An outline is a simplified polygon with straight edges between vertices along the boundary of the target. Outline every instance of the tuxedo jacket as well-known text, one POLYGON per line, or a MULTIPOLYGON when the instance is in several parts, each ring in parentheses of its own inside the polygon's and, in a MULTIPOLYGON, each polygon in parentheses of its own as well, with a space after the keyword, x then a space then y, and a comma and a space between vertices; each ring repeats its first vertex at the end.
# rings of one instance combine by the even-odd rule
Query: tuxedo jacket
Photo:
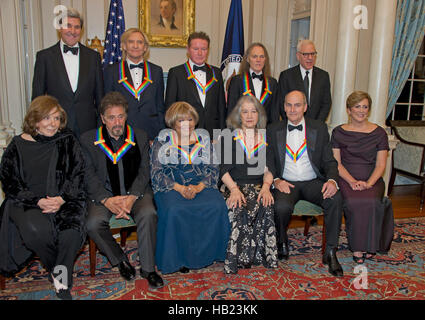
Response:
MULTIPOLYGON (((199 115, 198 128, 206 129, 212 138, 213 129, 225 129, 226 109, 224 90, 224 86, 221 72, 219 68, 212 66, 211 67, 214 71, 216 80, 210 89, 206 92, 205 106, 202 105, 196 84, 193 79, 189 79, 184 64, 169 69, 165 101, 166 108, 169 108, 172 103, 179 101, 184 101, 193 106, 199 115)), ((211 69, 207 67, 206 84, 213 78, 213 73, 211 69)))
MULTIPOLYGON (((153 140, 158 134, 161 129, 165 128, 164 115, 165 111, 164 102, 164 88, 163 71, 161 67, 148 61, 147 63, 150 69, 151 82, 141 94, 139 100, 128 90, 123 82, 120 83, 120 63, 118 62, 107 67, 104 72, 104 88, 106 93, 113 91, 117 91, 124 95, 128 103, 128 123, 135 128, 143 129, 148 135, 149 140, 153 140)), ((125 74, 130 85, 134 87, 133 80, 127 63, 125 61, 124 66, 125 74)), ((143 70, 143 78, 146 74, 146 70, 143 70)))
MULTIPOLYGON (((307 148, 307 152, 309 159, 314 171, 319 179, 326 181, 330 179, 338 180, 338 167, 337 162, 333 156, 327 125, 322 121, 306 118, 305 117, 307 148)), ((286 154, 287 120, 272 123, 267 129, 267 141, 268 145, 267 156, 267 165, 274 178, 282 178, 285 166, 286 154)))
MULTIPOLYGON (((316 67, 313 67, 312 79, 310 97, 310 103, 305 114, 305 117, 325 121, 330 111, 332 100, 331 102, 330 80, 328 72, 316 67)), ((298 90, 305 93, 304 84, 299 65, 296 66, 281 72, 279 78, 279 112, 283 119, 287 118, 284 110, 284 101, 286 94, 294 90, 298 90)))
MULTIPOLYGON (((278 89, 278 85, 277 80, 271 77, 268 77, 269 86, 269 90, 271 93, 264 102, 263 106, 266 112, 267 118, 267 123, 271 123, 275 121, 279 120, 279 115, 277 107, 278 89)), ((244 80, 244 75, 240 74, 235 76, 231 79, 228 91, 227 102, 227 116, 229 115, 235 106, 239 98, 242 97, 245 91, 243 82, 244 80)), ((248 76, 249 81, 249 85, 253 95, 255 96, 255 90, 252 81, 251 73, 248 76)), ((262 91, 260 96, 262 96, 264 92, 265 88, 265 81, 263 81, 262 86, 262 91)))
POLYGON ((60 41, 58 43, 49 48, 37 52, 32 87, 32 99, 45 94, 53 96, 58 99, 60 105, 66 111, 68 118, 68 122, 67 126, 74 131, 77 136, 84 132, 94 128, 98 125, 98 108, 102 99, 104 94, 103 87, 103 76, 101 66, 101 62, 99 53, 79 43, 79 65, 78 86, 75 94, 72 90, 67 73, 60 46, 60 41))
MULTIPOLYGON (((113 196, 112 192, 106 189, 105 186, 108 178, 108 173, 106 161, 111 161, 102 150, 99 145, 95 145, 94 143, 97 139, 97 129, 93 129, 83 134, 80 140, 86 165, 86 185, 88 192, 88 196, 89 200, 99 202, 105 198, 113 196)), ((147 134, 142 130, 133 127, 136 140, 136 146, 140 152, 141 160, 138 174, 131 186, 128 192, 137 196, 141 196, 148 192, 152 192, 149 184, 150 178, 149 163, 149 144, 147 134)))

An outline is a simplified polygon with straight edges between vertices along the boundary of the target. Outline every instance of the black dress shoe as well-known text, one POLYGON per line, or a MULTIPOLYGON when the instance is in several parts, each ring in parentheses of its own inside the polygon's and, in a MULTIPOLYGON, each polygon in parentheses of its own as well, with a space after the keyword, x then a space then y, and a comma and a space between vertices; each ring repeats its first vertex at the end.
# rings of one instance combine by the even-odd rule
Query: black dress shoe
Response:
POLYGON ((164 283, 162 279, 155 271, 151 272, 146 272, 141 269, 140 270, 141 276, 146 279, 147 279, 148 283, 151 288, 156 289, 160 288, 164 286, 164 283))
POLYGON ((191 270, 185 267, 183 267, 179 269, 180 274, 181 273, 185 273, 184 274, 189 272, 191 270))
POLYGON ((278 245, 278 260, 288 260, 289 258, 289 250, 288 243, 286 243, 278 245))
POLYGON ((57 297, 61 300, 72 300, 72 296, 70 292, 72 290, 68 289, 61 289, 57 292, 56 293, 57 297))
POLYGON ((325 265, 328 265, 328 270, 331 275, 338 277, 342 277, 343 275, 343 270, 336 256, 336 249, 333 249, 327 253, 326 252, 323 256, 322 261, 325 265))
POLYGON ((136 274, 135 268, 127 261, 125 260, 121 262, 120 262, 119 266, 118 264, 119 271, 121 275, 125 280, 129 281, 134 279, 136 274))

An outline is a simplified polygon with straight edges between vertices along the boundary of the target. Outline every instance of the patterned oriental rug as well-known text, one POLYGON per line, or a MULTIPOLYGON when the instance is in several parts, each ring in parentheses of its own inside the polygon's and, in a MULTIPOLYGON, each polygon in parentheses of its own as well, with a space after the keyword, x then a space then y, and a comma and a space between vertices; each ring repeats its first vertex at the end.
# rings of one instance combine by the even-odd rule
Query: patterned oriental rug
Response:
MULTIPOLYGON (((290 249, 290 259, 286 262, 279 262, 278 269, 269 269, 259 266, 241 270, 235 275, 224 275, 223 270, 223 263, 218 262, 208 267, 198 270, 193 270, 186 274, 177 273, 164 275, 165 286, 157 290, 150 290, 146 280, 141 278, 139 273, 134 281, 126 282, 120 276, 117 268, 112 268, 103 255, 97 254, 97 264, 96 275, 93 279, 89 274, 88 245, 77 260, 74 272, 74 286, 72 292, 74 299, 91 300, 288 300, 425 300, 425 218, 408 219, 396 220, 394 241, 388 255, 379 255, 359 267, 353 262, 351 253, 347 248, 347 242, 344 229, 341 233, 338 257, 344 271, 344 277, 340 278, 332 277, 327 271, 327 267, 321 263, 321 226, 311 227, 308 237, 303 237, 303 228, 289 229, 290 249)), ((47 274, 38 261, 34 261, 14 278, 7 280, 6 290, 0 291, 0 300, 55 300, 56 296, 50 283, 47 279, 47 274)), ((138 269, 136 241, 128 241, 125 251, 133 264, 138 269)))

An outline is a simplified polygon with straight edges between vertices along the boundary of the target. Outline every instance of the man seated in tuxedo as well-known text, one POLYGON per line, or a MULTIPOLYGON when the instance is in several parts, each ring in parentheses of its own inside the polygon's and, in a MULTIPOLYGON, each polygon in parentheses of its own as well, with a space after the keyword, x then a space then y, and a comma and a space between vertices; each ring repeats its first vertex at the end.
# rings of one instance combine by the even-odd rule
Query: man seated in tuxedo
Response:
POLYGON ((134 28, 130 28, 123 33, 121 37, 121 46, 123 54, 123 58, 121 61, 109 66, 105 70, 104 75, 105 93, 113 91, 118 91, 125 97, 128 102, 128 123, 132 126, 144 130, 148 135, 149 140, 153 141, 161 129, 165 128, 164 115, 164 88, 163 71, 161 67, 146 60, 149 54, 149 45, 147 37, 140 29, 134 28))
POLYGON ((209 51, 210 39, 208 35, 203 32, 194 32, 188 37, 187 49, 188 61, 183 64, 170 69, 168 75, 165 102, 166 108, 170 108, 171 104, 177 101, 184 101, 193 106, 199 115, 198 128, 206 129, 209 133, 211 138, 213 138, 213 129, 225 129, 226 108, 223 81, 220 69, 206 63, 209 51))
POLYGON ((38 52, 36 58, 32 87, 32 100, 41 95, 51 95, 58 99, 59 103, 67 113, 68 119, 67 125, 74 133, 78 137, 86 131, 96 128, 98 121, 98 108, 104 93, 103 88, 103 78, 101 66, 101 61, 99 53, 79 43, 82 33, 83 23, 83 19, 79 12, 72 8, 68 8, 66 13, 67 17, 59 21, 61 27, 59 31, 61 37, 60 41, 51 47, 38 52))
POLYGON ((317 56, 317 52, 314 43, 309 40, 302 40, 298 43, 296 56, 299 64, 280 73, 278 84, 279 96, 279 111, 283 119, 286 117, 283 104, 286 94, 294 90, 302 91, 306 96, 308 107, 305 117, 325 121, 330 111, 331 105, 331 95, 329 73, 315 66, 317 56))
POLYGON ((153 194, 149 182, 150 178, 149 167, 149 144, 146 133, 142 130, 130 126, 127 122, 127 100, 118 92, 109 92, 102 101, 100 112, 103 125, 82 135, 81 140, 86 162, 86 180, 89 198, 88 211, 86 226, 88 235, 93 239, 100 251, 106 255, 112 266, 118 266, 121 276, 128 281, 134 279, 136 273, 134 268, 130 263, 126 255, 113 237, 109 227, 109 221, 113 213, 117 219, 129 219, 129 215, 132 216, 137 226, 138 252, 141 266, 140 271, 142 277, 147 279, 151 288, 159 288, 163 286, 163 280, 155 271, 154 252, 155 254, 157 216, 153 201, 153 194))
POLYGON ((287 233, 287 229, 295 204, 302 199, 313 203, 322 207, 324 211, 324 222, 326 226, 326 249, 322 259, 323 263, 328 265, 330 273, 335 276, 343 276, 343 270, 337 259, 336 254, 342 218, 342 199, 337 185, 338 171, 337 162, 334 158, 329 140, 328 128, 324 122, 303 117, 307 109, 306 97, 302 91, 292 91, 285 96, 284 108, 286 115, 285 120, 271 124, 267 130, 267 141, 269 146, 267 156, 267 166, 274 176, 274 187, 273 191, 275 214, 275 222, 277 231, 278 257, 281 261, 289 259, 289 243, 287 233))

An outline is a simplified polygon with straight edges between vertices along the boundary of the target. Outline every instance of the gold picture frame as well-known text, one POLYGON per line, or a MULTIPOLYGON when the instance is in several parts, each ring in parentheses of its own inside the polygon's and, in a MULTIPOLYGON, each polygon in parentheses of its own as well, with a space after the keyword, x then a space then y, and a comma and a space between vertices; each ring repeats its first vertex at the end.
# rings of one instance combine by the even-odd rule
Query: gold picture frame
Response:
POLYGON ((195 0, 139 0, 139 28, 145 32, 149 40, 150 46, 157 47, 186 47, 189 35, 194 31, 195 25, 195 0), (163 20, 162 15, 167 16, 166 8, 162 8, 159 6, 167 6, 167 1, 170 7, 172 7, 174 2, 174 12, 168 23, 165 19, 163 20))

